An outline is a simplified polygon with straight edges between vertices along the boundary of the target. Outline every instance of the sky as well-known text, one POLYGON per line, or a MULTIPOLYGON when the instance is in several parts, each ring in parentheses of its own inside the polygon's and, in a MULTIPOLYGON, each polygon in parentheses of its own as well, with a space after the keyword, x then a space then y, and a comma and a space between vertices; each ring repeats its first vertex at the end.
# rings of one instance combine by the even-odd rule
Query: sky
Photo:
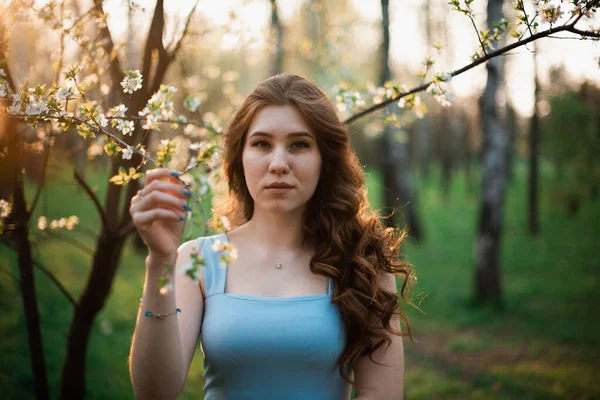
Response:
MULTIPOLYGON (((404 64, 417 73, 423 58, 431 52, 425 41, 422 7, 425 0, 390 0, 390 53, 392 70, 404 64)), ((551 66, 563 64, 574 81, 586 79, 600 83, 600 68, 595 60, 600 54, 600 43, 591 41, 544 39, 537 42, 539 70, 542 84, 548 84, 547 74, 551 66)), ((442 72, 455 70, 471 62, 470 55, 477 49, 477 39, 473 28, 468 18, 450 10, 446 0, 431 0, 434 21, 444 21, 449 27, 448 40, 453 43, 451 49, 444 49, 446 56, 438 62, 442 72)), ((219 25, 227 23, 230 10, 244 8, 244 13, 239 17, 243 27, 250 30, 249 35, 262 39, 264 26, 269 23, 269 0, 200 0, 198 10, 219 25)), ((533 56, 524 46, 512 51, 512 55, 505 56, 508 99, 524 117, 531 115, 533 108, 533 56)), ((486 73, 482 65, 452 80, 452 90, 459 96, 479 95, 485 85, 486 73)), ((126 24, 126 13, 123 0, 105 0, 105 11, 110 14, 109 25, 115 36, 123 35, 126 24)), ((366 22, 373 22, 375 27, 381 17, 380 0, 351 0, 352 4, 366 22)), ((304 0, 279 0, 278 5, 283 25, 290 20, 304 0)), ((194 0, 165 1, 166 13, 186 16, 193 4, 194 0)), ((473 4, 478 15, 477 22, 480 28, 484 27, 486 1, 476 0, 473 4)), ((378 31, 365 32, 363 46, 374 47, 380 39, 378 31)), ((234 35, 223 36, 220 44, 223 49, 234 48, 238 43, 238 38, 234 35)), ((137 0, 137 4, 149 7, 143 17, 149 21, 154 2, 150 0, 137 0)), ((596 26, 600 26, 600 19, 596 15, 596 26)), ((438 38, 445 46, 446 38, 438 38)))

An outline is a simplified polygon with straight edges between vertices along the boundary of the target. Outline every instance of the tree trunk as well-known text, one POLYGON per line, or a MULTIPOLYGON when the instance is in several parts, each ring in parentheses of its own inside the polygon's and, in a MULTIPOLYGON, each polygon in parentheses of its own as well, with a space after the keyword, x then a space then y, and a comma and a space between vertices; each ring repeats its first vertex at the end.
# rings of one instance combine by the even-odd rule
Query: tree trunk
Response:
POLYGON ((271 4, 271 33, 275 35, 275 55, 272 66, 271 74, 276 75, 282 73, 284 52, 283 53, 282 40, 283 34, 281 25, 278 13, 278 6, 276 0, 270 0, 271 4))
POLYGON ((507 158, 506 165, 507 171, 506 178, 508 183, 512 182, 514 177, 514 165, 515 145, 517 132, 516 119, 516 114, 515 110, 512 105, 507 102, 506 109, 506 123, 507 141, 508 139, 506 156, 507 158))
POLYGON ((529 159, 528 200, 528 223, 529 233, 536 236, 539 232, 538 201, 538 193, 539 187, 538 171, 539 157, 538 157, 540 133, 540 122, 538 104, 540 93, 540 85, 538 77, 537 58, 537 45, 533 42, 534 50, 534 81, 535 85, 534 108, 534 112, 531 121, 529 139, 529 159))
MULTIPOLYGON (((417 139, 416 137, 417 148, 416 151, 418 159, 418 163, 421 179, 424 181, 429 178, 430 166, 430 117, 428 115, 416 122, 417 139)), ((427 45, 430 46, 433 44, 432 23, 432 14, 430 0, 426 0, 423 4, 423 17, 425 21, 426 35, 427 45)))
MULTIPOLYGON (((380 140, 381 160, 380 168, 383 178, 384 194, 383 198, 385 214, 390 214, 399 204, 402 209, 410 235, 417 240, 421 239, 422 233, 413 202, 408 175, 407 140, 398 140, 393 138, 399 134, 389 123, 385 128, 380 140)), ((389 0, 381 0, 382 10, 382 22, 383 40, 381 52, 381 67, 379 85, 381 86, 387 81, 391 79, 391 71, 389 67, 389 47, 390 43, 389 26, 389 0)), ((390 112, 398 112, 397 105, 391 105, 386 108, 390 112)), ((384 221, 387 226, 395 225, 393 217, 384 221)))
POLYGON ((92 270, 74 314, 68 333, 67 350, 62 372, 60 391, 60 399, 81 399, 85 397, 86 383, 86 368, 87 346, 96 315, 101 311, 110 292, 125 239, 111 235, 106 229, 103 229, 97 242, 97 249, 94 257, 92 270))
MULTIPOLYGON (((497 306, 502 306, 502 298, 500 268, 500 246, 502 230, 506 167, 506 150, 507 144, 505 128, 499 114, 499 107, 497 103, 498 91, 502 87, 503 73, 501 59, 496 58, 489 61, 487 65, 487 81, 485 90, 480 100, 480 115, 483 127, 482 182, 482 200, 480 208, 477 237, 475 244, 475 300, 479 303, 491 303, 497 306)), ((503 16, 501 0, 488 0, 487 11, 488 28, 493 29, 493 21, 499 21, 503 16)))
POLYGON ((22 168, 23 168, 21 156, 22 152, 20 140, 17 130, 17 124, 15 119, 9 119, 6 133, 10 138, 8 142, 9 171, 13 186, 13 208, 10 219, 14 225, 12 240, 16 245, 18 256, 19 278, 20 289, 26 323, 30 362, 32 370, 34 391, 37 399, 49 399, 49 392, 39 312, 37 304, 37 296, 33 266, 32 249, 29 240, 28 224, 31 217, 26 205, 22 168))
POLYGON ((440 141, 439 145, 441 170, 441 183, 442 193, 445 200, 449 200, 453 165, 453 161, 455 150, 455 140, 457 128, 457 123, 454 117, 449 110, 442 110, 441 114, 442 124, 440 125, 448 128, 440 133, 440 141))

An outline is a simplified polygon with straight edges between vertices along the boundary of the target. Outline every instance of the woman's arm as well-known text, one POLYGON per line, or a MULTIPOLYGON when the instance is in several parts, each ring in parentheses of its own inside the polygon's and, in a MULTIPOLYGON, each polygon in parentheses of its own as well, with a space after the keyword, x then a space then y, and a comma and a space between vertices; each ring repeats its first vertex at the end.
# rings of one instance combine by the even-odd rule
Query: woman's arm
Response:
MULTIPOLYGON (((370 322, 378 329, 385 333, 390 339, 389 347, 381 346, 373 355, 373 359, 380 364, 373 363, 368 356, 359 357, 354 365, 355 379, 356 383, 355 387, 357 396, 355 400, 402 400, 404 388, 404 354, 402 337, 391 334, 383 328, 381 322, 371 316, 370 322)), ((397 289, 395 275, 385 272, 380 281, 380 286, 388 292, 397 293, 397 289)), ((400 319, 395 315, 390 321, 390 326, 396 330, 401 331, 400 319)))
POLYGON ((184 385, 199 335, 203 304, 200 291, 197 284, 179 271, 182 264, 190 261, 190 252, 197 244, 192 242, 188 242, 180 246, 176 255, 163 260, 149 255, 146 260, 146 275, 142 300, 142 306, 139 310, 131 347, 130 360, 130 377, 137 400, 152 399, 175 399, 184 385), (167 263, 174 266, 175 289, 164 295, 159 292, 158 280, 167 263), (150 311, 154 314, 174 312, 179 307, 182 312, 160 319, 145 316, 145 312, 150 311))

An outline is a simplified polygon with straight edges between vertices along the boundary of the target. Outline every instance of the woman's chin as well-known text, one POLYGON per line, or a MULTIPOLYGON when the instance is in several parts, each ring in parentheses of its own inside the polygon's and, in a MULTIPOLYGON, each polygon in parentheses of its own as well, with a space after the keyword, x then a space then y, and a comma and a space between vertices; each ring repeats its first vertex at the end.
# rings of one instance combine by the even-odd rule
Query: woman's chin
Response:
POLYGON ((301 205, 287 201, 280 200, 278 201, 272 201, 266 202, 259 207, 267 214, 289 214, 296 213, 302 209, 306 205, 301 205))

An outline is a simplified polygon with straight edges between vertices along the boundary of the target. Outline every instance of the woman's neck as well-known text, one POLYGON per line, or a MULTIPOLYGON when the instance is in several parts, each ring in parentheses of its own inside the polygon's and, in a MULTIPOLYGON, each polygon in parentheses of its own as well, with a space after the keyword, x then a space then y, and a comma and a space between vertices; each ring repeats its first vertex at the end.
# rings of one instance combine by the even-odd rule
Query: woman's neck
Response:
POLYGON ((275 250, 294 250, 302 247, 304 236, 302 226, 302 214, 293 215, 287 214, 278 214, 259 212, 255 212, 253 217, 243 226, 250 238, 253 238, 253 242, 262 247, 271 248, 275 250))

